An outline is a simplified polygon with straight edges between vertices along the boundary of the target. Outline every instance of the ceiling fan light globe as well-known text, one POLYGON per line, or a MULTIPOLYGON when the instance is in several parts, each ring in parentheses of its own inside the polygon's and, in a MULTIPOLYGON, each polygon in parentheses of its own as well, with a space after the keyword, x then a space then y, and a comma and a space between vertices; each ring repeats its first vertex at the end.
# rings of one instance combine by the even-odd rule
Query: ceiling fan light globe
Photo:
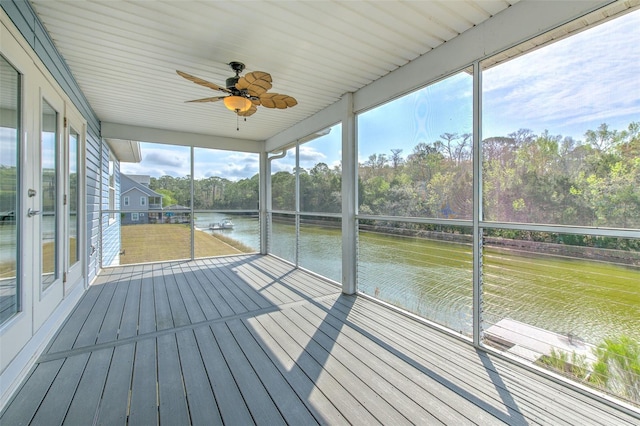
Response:
POLYGON ((229 111, 238 112, 244 112, 248 111, 251 107, 252 103, 249 99, 239 96, 228 96, 223 99, 224 104, 229 111))

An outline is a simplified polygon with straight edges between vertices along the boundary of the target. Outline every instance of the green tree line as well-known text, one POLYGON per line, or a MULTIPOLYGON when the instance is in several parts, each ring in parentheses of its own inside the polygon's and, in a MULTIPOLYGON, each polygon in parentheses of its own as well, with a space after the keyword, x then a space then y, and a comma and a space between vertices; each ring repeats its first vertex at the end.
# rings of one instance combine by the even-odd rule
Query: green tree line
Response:
MULTIPOLYGON (((586 132, 583 142, 544 131, 538 135, 527 129, 521 129, 502 137, 490 137, 482 140, 483 208, 484 219, 491 221, 630 228, 640 228, 640 122, 633 122, 624 130, 613 130, 606 123, 586 132)), ((401 149, 390 149, 389 153, 372 154, 358 166, 359 210, 360 214, 440 218, 471 219, 473 210, 472 153, 472 138, 470 134, 443 133, 437 141, 419 143, 407 154, 401 149)), ((257 209, 259 182, 256 176, 234 182, 220 177, 194 180, 194 208, 199 209, 257 209)), ((309 169, 300 168, 300 210, 310 212, 339 212, 341 208, 341 167, 319 163, 309 169)), ((272 203, 275 210, 293 210, 295 205, 295 170, 277 172, 272 175, 272 203)), ((190 178, 163 177, 151 180, 151 187, 175 200, 178 204, 189 205, 190 178)))

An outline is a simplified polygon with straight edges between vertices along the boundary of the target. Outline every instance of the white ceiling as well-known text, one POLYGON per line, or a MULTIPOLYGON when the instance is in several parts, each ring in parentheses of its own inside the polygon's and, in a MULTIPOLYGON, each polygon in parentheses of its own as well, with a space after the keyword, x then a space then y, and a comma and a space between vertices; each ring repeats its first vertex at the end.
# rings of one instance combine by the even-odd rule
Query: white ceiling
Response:
POLYGON ((447 1, 357 1, 353 2, 321 1, 119 1, 66 1, 30 0, 100 120, 111 123, 252 140, 265 140, 336 102, 345 92, 354 92, 490 18, 519 0, 447 1), (232 60, 246 63, 246 71, 266 71, 273 76, 273 92, 288 94, 298 99, 298 106, 284 110, 273 110, 262 107, 236 130, 236 116, 220 103, 183 103, 187 100, 216 96, 220 93, 187 81, 176 74, 178 69, 223 86, 233 73, 227 65, 232 60))

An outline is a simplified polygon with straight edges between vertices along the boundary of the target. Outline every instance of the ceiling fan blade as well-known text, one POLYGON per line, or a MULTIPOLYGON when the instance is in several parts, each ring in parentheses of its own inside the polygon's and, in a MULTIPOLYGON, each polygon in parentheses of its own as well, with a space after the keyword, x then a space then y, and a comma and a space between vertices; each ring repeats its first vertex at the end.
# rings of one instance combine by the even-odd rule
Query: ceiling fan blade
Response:
POLYGON ((189 103, 192 102, 214 102, 219 101, 225 98, 227 96, 221 96, 217 97, 212 97, 199 99, 187 101, 184 101, 189 103))
POLYGON ((272 108, 283 109, 297 105, 296 99, 290 96, 282 94, 274 93, 265 93, 259 96, 261 105, 267 108, 272 108))
POLYGON ((260 71, 253 71, 255 72, 248 73, 239 79, 235 86, 240 90, 245 90, 252 96, 259 96, 272 88, 272 79, 270 74, 260 71))
POLYGON ((250 109, 244 112, 238 112, 237 115, 245 117, 253 115, 257 110, 257 106, 256 105, 252 105, 250 109))
POLYGON ((189 74, 178 70, 176 70, 177 74, 188 80, 200 85, 206 87, 216 90, 222 91, 228 93, 232 92, 226 88, 219 86, 215 84, 189 74))

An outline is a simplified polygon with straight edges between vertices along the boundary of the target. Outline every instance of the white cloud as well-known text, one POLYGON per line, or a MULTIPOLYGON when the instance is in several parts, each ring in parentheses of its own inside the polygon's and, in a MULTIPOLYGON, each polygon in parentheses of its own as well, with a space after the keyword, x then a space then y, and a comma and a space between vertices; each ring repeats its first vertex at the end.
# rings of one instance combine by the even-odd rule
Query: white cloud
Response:
POLYGON ((299 163, 301 167, 305 168, 309 168, 320 162, 325 162, 327 157, 324 153, 320 152, 316 147, 311 146, 307 144, 308 145, 301 145, 299 151, 299 163))
POLYGON ((567 135, 581 137, 585 130, 605 121, 613 122, 629 120, 634 116, 640 116, 640 37, 640 12, 635 12, 540 49, 486 71, 483 75, 483 113, 487 118, 485 125, 485 137, 501 127, 510 126, 508 132, 524 127, 539 132, 547 128, 554 133, 562 132, 567 135))

